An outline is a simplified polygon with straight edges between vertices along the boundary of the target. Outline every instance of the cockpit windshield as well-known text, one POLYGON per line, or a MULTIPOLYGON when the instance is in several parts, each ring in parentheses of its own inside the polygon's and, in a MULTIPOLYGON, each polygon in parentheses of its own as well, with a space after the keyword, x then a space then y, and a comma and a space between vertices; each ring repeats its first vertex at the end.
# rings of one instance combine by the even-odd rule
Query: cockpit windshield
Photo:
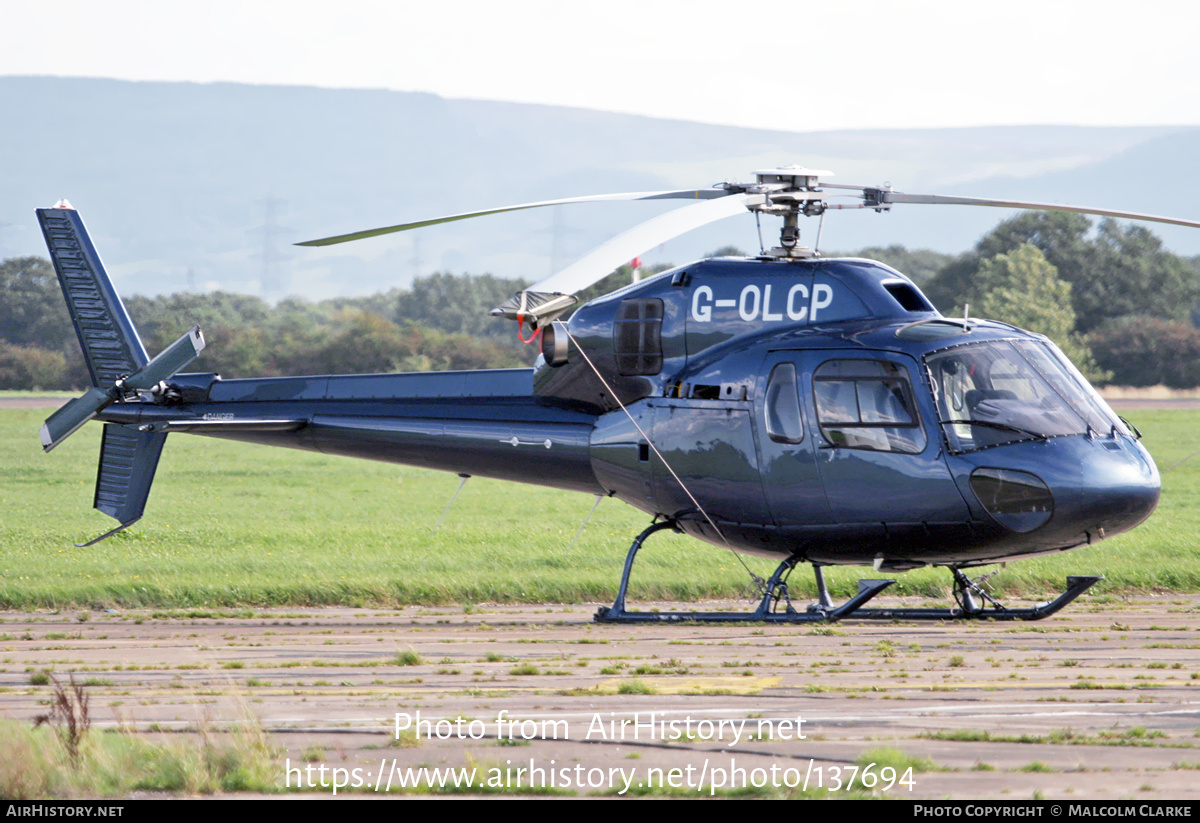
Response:
POLYGON ((1036 340, 1003 340, 956 346, 926 356, 925 361, 937 405, 940 423, 952 452, 961 453, 1008 443, 1090 433, 1109 435, 1113 430, 1128 435, 1128 430, 1066 358, 1052 346, 1036 340))

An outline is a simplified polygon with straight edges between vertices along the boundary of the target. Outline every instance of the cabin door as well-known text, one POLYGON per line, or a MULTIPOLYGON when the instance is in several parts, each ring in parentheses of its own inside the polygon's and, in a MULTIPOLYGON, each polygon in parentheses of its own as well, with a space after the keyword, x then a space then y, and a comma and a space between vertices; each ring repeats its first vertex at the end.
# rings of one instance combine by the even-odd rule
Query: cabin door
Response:
POLYGON ((921 380, 918 363, 906 355, 884 352, 834 350, 805 352, 804 377, 814 412, 809 431, 815 446, 816 460, 834 522, 842 524, 876 524, 894 538, 902 531, 934 535, 952 524, 961 525, 971 517, 946 463, 931 398, 921 380))
POLYGON ((814 415, 810 393, 804 389, 806 382, 804 352, 770 352, 765 361, 756 395, 759 400, 756 418, 761 455, 762 476, 773 521, 780 528, 829 524, 833 519, 816 462, 815 439, 809 425, 814 415))

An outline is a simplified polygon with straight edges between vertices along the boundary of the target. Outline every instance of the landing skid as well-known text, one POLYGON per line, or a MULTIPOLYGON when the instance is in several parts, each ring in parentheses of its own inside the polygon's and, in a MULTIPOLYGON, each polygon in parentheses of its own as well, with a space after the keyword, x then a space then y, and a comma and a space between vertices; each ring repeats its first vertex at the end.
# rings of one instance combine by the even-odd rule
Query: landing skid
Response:
POLYGON ((850 615, 879 593, 892 584, 894 580, 860 580, 858 593, 841 606, 833 606, 825 591, 821 604, 815 604, 806 611, 797 611, 792 605, 786 581, 791 572, 800 561, 798 556, 783 561, 765 584, 763 597, 754 612, 650 612, 628 611, 625 607, 629 579, 635 557, 643 542, 656 531, 675 527, 674 521, 668 520, 651 525, 635 538, 626 559, 623 575, 613 607, 600 607, 594 618, 595 622, 620 623, 700 622, 812 623, 837 621, 850 615), (776 611, 782 603, 785 610, 776 611))
POLYGON ((958 569, 951 569, 955 576, 955 596, 960 605, 956 608, 942 609, 861 609, 851 616, 856 619, 911 620, 1001 620, 1005 621, 1022 620, 1030 621, 1043 619, 1059 611, 1101 580, 1103 576, 1067 576, 1067 589, 1054 600, 1026 608, 1007 608, 985 593, 958 569), (990 608, 984 607, 979 600, 984 599, 990 603, 990 608))
POLYGON ((626 610, 626 598, 630 575, 637 552, 648 537, 659 530, 677 527, 673 519, 653 524, 636 537, 628 552, 617 596, 612 607, 599 607, 593 621, 602 623, 737 622, 801 624, 806 623, 827 623, 849 618, 883 620, 1039 620, 1059 611, 1103 578, 1099 576, 1068 576, 1066 590, 1052 601, 1026 608, 1006 608, 957 568, 951 568, 954 579, 954 595, 959 607, 946 609, 882 608, 862 608, 865 604, 893 583, 892 579, 860 580, 857 594, 840 606, 833 605, 820 564, 813 565, 818 591, 818 602, 809 605, 805 611, 797 611, 792 604, 786 580, 800 560, 798 556, 784 560, 765 583, 758 607, 752 612, 647 612, 626 610))

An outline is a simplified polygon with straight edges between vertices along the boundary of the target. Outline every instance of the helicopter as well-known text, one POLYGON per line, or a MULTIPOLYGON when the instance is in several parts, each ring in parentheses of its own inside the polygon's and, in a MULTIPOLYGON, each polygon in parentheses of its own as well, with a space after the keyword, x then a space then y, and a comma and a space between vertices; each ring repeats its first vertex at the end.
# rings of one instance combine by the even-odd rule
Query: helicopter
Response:
POLYGON ((654 518, 630 545, 614 603, 595 614, 600 622, 739 621, 794 623, 866 618, 1035 620, 1054 614, 1097 582, 1097 576, 1072 576, 1056 599, 1027 608, 1006 608, 963 570, 1087 545, 1136 527, 1154 511, 1160 493, 1160 476, 1137 431, 1117 415, 1048 338, 1000 322, 943 316, 908 277, 878 261, 825 257, 800 243, 799 219, 841 209, 890 210, 894 204, 947 204, 1069 211, 1200 227, 1200 222, 1086 207, 902 193, 889 187, 828 184, 829 172, 787 166, 755 172, 753 183, 726 182, 707 189, 591 195, 473 211, 299 243, 322 246, 508 211, 604 200, 695 200, 618 235, 570 266, 516 294, 490 313, 515 321, 522 340, 540 336, 540 353, 533 368, 450 372, 239 379, 183 371, 206 345, 197 326, 150 360, 77 212, 65 201, 37 212, 94 386, 50 416, 39 434, 47 452, 92 418, 104 422, 94 506, 120 524, 84 545, 92 545, 141 519, 167 434, 187 433, 414 465, 619 498, 654 518), (758 583, 758 607, 744 613, 631 611, 625 603, 634 560, 648 536, 667 528, 731 550, 778 559, 774 574, 758 583), (671 269, 578 306, 576 295, 626 261, 679 234, 749 210, 761 229, 761 215, 783 217, 779 245, 750 258, 708 258, 671 269), (866 607, 893 579, 862 580, 854 597, 835 605, 822 573, 828 565, 863 565, 888 573, 939 565, 952 572, 955 607, 926 609, 866 607), (786 581, 799 563, 812 565, 818 601, 800 610, 792 603, 786 581), (832 203, 841 190, 856 203, 832 203))

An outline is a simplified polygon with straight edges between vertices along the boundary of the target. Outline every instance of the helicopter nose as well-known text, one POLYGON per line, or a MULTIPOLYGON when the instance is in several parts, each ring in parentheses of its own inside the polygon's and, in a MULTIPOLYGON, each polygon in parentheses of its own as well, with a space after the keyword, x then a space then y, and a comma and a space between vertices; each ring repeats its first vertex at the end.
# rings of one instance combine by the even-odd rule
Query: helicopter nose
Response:
POLYGON ((1159 501, 1161 481, 1157 468, 1147 452, 1135 440, 1105 439, 1094 440, 1082 464, 1082 482, 1076 495, 1064 494, 1062 502, 1070 511, 1062 512, 1087 531, 1092 540, 1107 537, 1132 529, 1150 516, 1159 501))
POLYGON ((1000 461, 989 455, 991 466, 977 466, 970 475, 970 486, 977 499, 997 522, 1014 533, 1029 535, 1033 545, 1052 547, 1089 543, 1132 529, 1151 515, 1159 500, 1160 475, 1148 453, 1136 441, 1126 438, 1095 438, 1077 437, 1054 440, 1041 444, 1030 444, 1009 453, 1011 459, 1000 461), (1032 457, 1047 448, 1052 452, 1032 457))

